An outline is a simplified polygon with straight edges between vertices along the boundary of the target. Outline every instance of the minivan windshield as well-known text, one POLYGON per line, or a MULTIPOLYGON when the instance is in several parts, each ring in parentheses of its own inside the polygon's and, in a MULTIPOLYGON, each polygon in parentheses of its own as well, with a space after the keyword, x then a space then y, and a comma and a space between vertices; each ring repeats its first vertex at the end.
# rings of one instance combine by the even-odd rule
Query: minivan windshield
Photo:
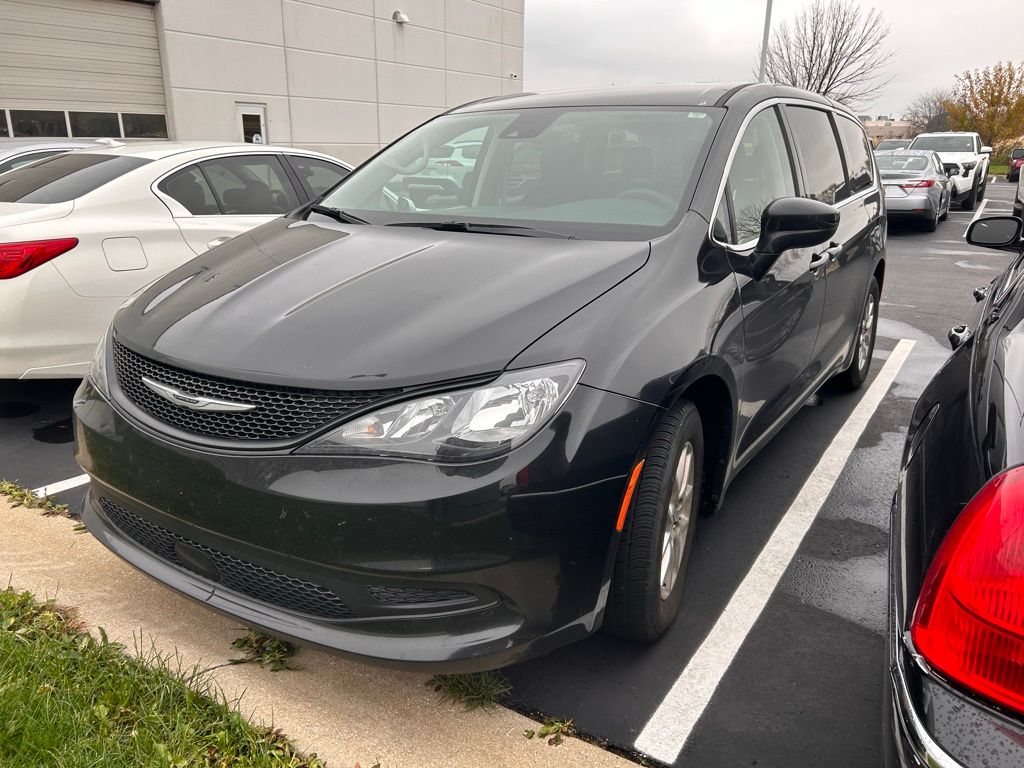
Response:
POLYGON ((515 110, 497 110, 444 115, 416 129, 361 166, 320 202, 324 208, 333 208, 377 225, 465 225, 468 231, 490 231, 503 234, 556 233, 587 239, 646 239, 668 231, 691 193, 723 111, 717 108, 596 107, 547 107, 515 110))
POLYGON ((974 153, 975 147, 973 136, 966 135, 964 136, 920 136, 914 139, 909 148, 919 150, 933 150, 939 152, 953 152, 974 153))
POLYGON ((69 152, 14 169, 0 176, 0 202, 13 202, 42 204, 64 202, 75 199, 94 190, 120 176, 151 161, 142 158, 99 153, 69 152))

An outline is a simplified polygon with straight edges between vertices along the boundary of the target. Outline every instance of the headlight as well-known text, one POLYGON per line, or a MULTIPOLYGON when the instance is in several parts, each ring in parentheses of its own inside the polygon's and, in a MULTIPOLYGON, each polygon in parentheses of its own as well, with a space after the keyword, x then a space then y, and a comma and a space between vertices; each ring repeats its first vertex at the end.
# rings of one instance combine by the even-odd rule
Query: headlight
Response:
POLYGON ((963 176, 968 176, 970 172, 977 165, 977 161, 969 161, 961 164, 964 170, 963 176))
POLYGON ((97 347, 94 355, 88 375, 92 382, 94 387, 105 397, 109 397, 109 392, 107 380, 107 369, 108 361, 107 352, 109 347, 112 330, 112 326, 108 326, 97 347))
POLYGON ((504 453, 521 444, 539 431, 563 404, 578 381, 586 365, 580 359, 546 366, 507 372, 487 386, 432 395, 386 407, 348 422, 322 437, 299 449, 299 453, 402 456, 444 461, 472 461, 504 453))

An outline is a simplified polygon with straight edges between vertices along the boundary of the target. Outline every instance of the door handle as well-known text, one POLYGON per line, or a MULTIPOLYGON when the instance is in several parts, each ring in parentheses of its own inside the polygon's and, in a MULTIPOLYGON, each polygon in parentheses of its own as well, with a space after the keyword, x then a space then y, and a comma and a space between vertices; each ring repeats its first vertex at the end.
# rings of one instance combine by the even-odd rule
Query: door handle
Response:
POLYGON ((232 239, 232 236, 221 236, 223 237, 218 237, 211 240, 207 243, 207 248, 211 249, 232 239))
POLYGON ((826 265, 838 257, 841 251, 841 247, 837 244, 832 242, 829 248, 812 257, 809 266, 809 270, 814 270, 826 265))

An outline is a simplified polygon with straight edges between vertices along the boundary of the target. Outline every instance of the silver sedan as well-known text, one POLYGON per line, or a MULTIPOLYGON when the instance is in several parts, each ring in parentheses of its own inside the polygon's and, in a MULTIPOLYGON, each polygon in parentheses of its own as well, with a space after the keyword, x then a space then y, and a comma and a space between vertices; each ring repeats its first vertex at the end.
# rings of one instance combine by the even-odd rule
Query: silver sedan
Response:
POLYGON ((890 219, 907 218, 921 222, 927 231, 934 231, 940 221, 945 220, 948 215, 951 203, 952 183, 949 176, 958 172, 954 167, 946 171, 937 153, 930 150, 895 150, 876 153, 875 158, 885 188, 887 214, 890 219))

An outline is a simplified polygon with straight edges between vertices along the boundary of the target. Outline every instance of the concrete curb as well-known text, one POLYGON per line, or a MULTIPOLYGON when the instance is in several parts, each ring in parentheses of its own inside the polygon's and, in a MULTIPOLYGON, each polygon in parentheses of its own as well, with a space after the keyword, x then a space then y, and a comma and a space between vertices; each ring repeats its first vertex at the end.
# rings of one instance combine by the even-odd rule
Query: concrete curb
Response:
MULTIPOLYGON (((318 753, 333 768, 373 765, 378 759, 384 768, 505 768, 630 766, 634 763, 574 738, 555 748, 538 739, 526 740, 522 731, 536 728, 535 722, 509 710, 464 712, 459 706, 440 704, 424 683, 426 676, 366 666, 305 648, 294 659, 300 670, 272 673, 253 665, 225 666, 212 673, 229 699, 240 699, 241 710, 252 720, 280 727, 300 748, 318 753)), ((150 580, 114 556, 88 534, 73 532, 74 523, 66 518, 41 516, 38 511, 12 507, 0 498, 0 580, 77 609, 82 620, 91 628, 103 626, 110 638, 132 648, 140 635, 143 644, 167 653, 177 652, 185 665, 217 666, 236 655, 229 643, 244 633, 240 626, 150 580)))

